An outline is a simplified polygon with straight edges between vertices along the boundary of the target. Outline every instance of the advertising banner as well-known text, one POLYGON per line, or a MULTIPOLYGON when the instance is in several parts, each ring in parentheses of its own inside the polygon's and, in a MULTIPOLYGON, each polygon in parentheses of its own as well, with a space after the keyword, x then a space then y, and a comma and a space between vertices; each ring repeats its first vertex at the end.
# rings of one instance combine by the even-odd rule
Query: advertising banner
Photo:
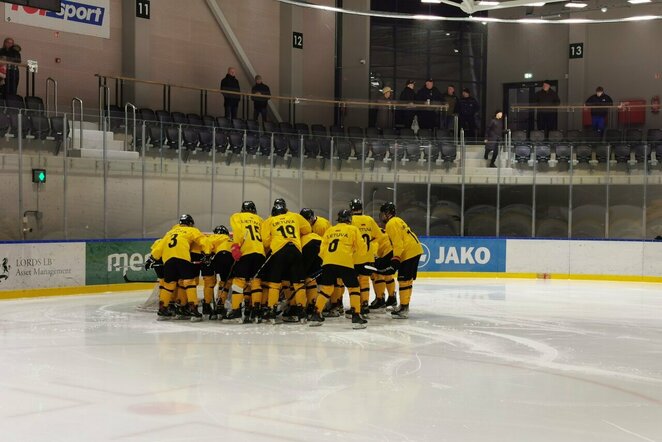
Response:
POLYGON ((78 286, 85 285, 85 243, 18 243, 0 244, 0 290, 19 290, 41 288, 78 286))
MULTIPOLYGON (((144 271, 144 262, 150 251, 150 247, 153 241, 100 241, 96 242, 87 242, 86 247, 86 285, 125 283, 124 275, 135 279, 138 274, 140 280, 145 280, 147 272, 144 271)), ((150 270, 149 275, 151 281, 155 281, 154 273, 150 270)))
POLYGON ((424 253, 419 264, 419 272, 505 272, 506 266, 506 240, 502 239, 462 238, 435 237, 421 237, 424 253))
POLYGON ((5 20, 9 22, 60 31, 106 38, 110 38, 110 9, 109 0, 83 0, 77 1, 61 0, 61 10, 57 12, 49 11, 32 7, 9 4, 5 4, 5 20))

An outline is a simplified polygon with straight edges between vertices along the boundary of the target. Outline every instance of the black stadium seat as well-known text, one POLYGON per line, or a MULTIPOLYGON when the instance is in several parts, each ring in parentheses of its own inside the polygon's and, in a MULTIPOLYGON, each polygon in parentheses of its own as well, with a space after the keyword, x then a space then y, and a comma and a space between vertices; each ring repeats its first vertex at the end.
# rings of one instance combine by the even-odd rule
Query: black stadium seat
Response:
POLYGON ((215 143, 217 152, 224 153, 227 151, 228 143, 229 142, 228 137, 226 133, 222 131, 217 129, 215 136, 215 143))
POLYGON ((614 153, 614 157, 617 163, 627 163, 630 159, 630 145, 626 144, 622 144, 618 143, 620 144, 616 144, 611 148, 614 153))
POLYGON ((4 137, 9 131, 10 127, 10 121, 9 116, 3 113, 0 113, 0 137, 4 137))
POLYGON ((311 158, 316 158, 319 154, 319 150, 320 150, 318 141, 314 138, 306 138, 304 142, 304 149, 306 157, 311 158))
POLYGON ((198 131, 194 128, 190 127, 186 127, 182 129, 182 142, 184 146, 187 150, 194 150, 197 148, 199 141, 199 136, 198 131))
POLYGON ((515 146, 515 160, 518 164, 522 164, 527 163, 530 159, 532 150, 532 146, 529 144, 519 144, 515 146))
POLYGON ((366 137, 370 139, 376 139, 381 138, 381 134, 379 129, 374 127, 370 127, 366 129, 366 137))
POLYGON ((640 142, 633 145, 631 150, 634 152, 635 160, 641 163, 650 160, 652 148, 649 144, 640 142))
POLYGON ((44 110, 44 105, 43 101, 40 97, 34 96, 29 96, 25 98, 25 107, 29 110, 31 115, 43 114, 44 110))
POLYGON ((610 146, 606 144, 601 144, 597 146, 596 147, 596 158, 599 164, 600 163, 604 163, 608 162, 611 152, 610 146))
POLYGON ((19 113, 23 109, 25 109, 25 102, 22 96, 18 95, 8 94, 5 97, 6 114, 15 114, 19 113))
POLYGON ((571 149, 570 145, 566 144, 558 144, 555 146, 556 160, 559 162, 569 163, 571 159, 571 149))
POLYGON ((313 124, 311 127, 311 131, 313 136, 320 137, 327 137, 328 133, 326 127, 322 125, 318 124, 313 124))
POLYGON ((260 145, 260 141, 258 132, 247 132, 246 137, 246 150, 247 154, 253 155, 257 155, 260 145))
POLYGON ((199 148, 205 151, 208 152, 212 149, 213 143, 213 136, 212 129, 207 127, 203 127, 198 129, 199 141, 199 148))
POLYGON ((214 117, 210 115, 205 115, 201 118, 203 118, 203 125, 207 127, 211 128, 216 126, 216 121, 214 117))
POLYGON ((43 140, 50 134, 50 127, 48 119, 41 113, 32 116, 32 129, 31 133, 36 139, 43 140))
POLYGON ((548 163, 551 158, 551 146, 547 144, 536 144, 534 148, 535 152, 536 160, 541 163, 548 163))
POLYGON ((279 131, 278 126, 274 123, 268 121, 263 123, 264 131, 266 133, 276 133, 279 131))
POLYGON ((216 119, 217 127, 224 129, 232 129, 232 124, 230 120, 224 117, 219 117, 216 119))
POLYGON ((271 152, 271 135, 263 134, 259 137, 259 151, 261 155, 265 156, 269 156, 271 152))
POLYGON ((292 134, 296 133, 296 132, 293 126, 288 122, 281 122, 279 125, 279 132, 283 134, 292 134))
POLYGON ((584 163, 588 164, 592 159, 592 148, 587 145, 579 145, 575 147, 575 153, 578 163, 584 163))
POLYGON ((441 148, 441 157, 442 161, 447 162, 452 162, 456 160, 457 156, 457 146, 453 143, 442 143, 441 148))
POLYGON ((229 135, 229 146, 232 153, 236 154, 240 153, 243 149, 244 143, 244 134, 240 132, 231 132, 229 135))
POLYGON ((185 125, 189 124, 188 119, 184 113, 180 112, 173 112, 171 113, 173 121, 176 125, 182 124, 180 125, 185 125))
POLYGON ((300 135, 310 136, 310 130, 307 124, 303 123, 297 123, 295 126, 296 133, 300 135))
POLYGON ((247 130, 256 134, 259 133, 260 129, 259 124, 257 121, 253 120, 247 120, 246 123, 247 130))
POLYGON ((277 156, 281 157, 285 156, 288 150, 288 141, 283 135, 279 134, 274 134, 274 152, 277 156))

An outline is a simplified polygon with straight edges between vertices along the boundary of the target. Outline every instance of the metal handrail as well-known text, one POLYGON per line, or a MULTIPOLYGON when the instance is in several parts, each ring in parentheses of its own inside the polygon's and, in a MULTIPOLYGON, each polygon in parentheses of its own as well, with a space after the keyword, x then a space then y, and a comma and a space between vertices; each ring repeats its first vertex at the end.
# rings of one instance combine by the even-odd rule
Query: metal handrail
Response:
POLYGON ((224 90, 217 88, 207 88, 182 84, 173 84, 150 80, 139 79, 130 77, 111 75, 105 75, 96 73, 95 76, 102 79, 112 79, 142 84, 146 84, 171 88, 192 90, 210 93, 229 95, 240 97, 270 99, 289 102, 291 101, 297 104, 307 103, 314 104, 329 104, 348 107, 346 106, 384 107, 405 106, 409 109, 426 110, 436 110, 443 111, 448 109, 448 104, 405 103, 396 101, 392 102, 385 102, 381 101, 352 99, 346 100, 341 100, 299 97, 257 94, 224 90))
POLYGON ((132 138, 133 150, 136 151, 135 139, 136 141, 136 113, 137 107, 131 103, 127 102, 124 107, 125 121, 125 129, 124 150, 127 151, 128 149, 128 109, 131 108, 133 118, 132 119, 132 132, 133 130, 132 138))
MULTIPOLYGON (((83 100, 77 96, 72 99, 71 105, 72 115, 71 119, 72 123, 72 126, 75 121, 75 108, 76 108, 75 104, 79 102, 80 112, 80 125, 79 130, 80 140, 79 144, 81 149, 83 146, 83 119, 84 111, 83 100)), ((72 127, 72 147, 73 149, 75 146, 75 139, 74 135, 75 131, 72 127)))
POLYGON ((46 78, 46 114, 50 116, 51 115, 50 110, 50 85, 53 84, 53 94, 54 116, 57 116, 58 110, 58 81, 51 77, 46 78))
POLYGON ((107 113, 108 118, 110 115, 110 88, 106 85, 99 85, 99 92, 98 96, 99 100, 99 123, 100 127, 103 119, 103 115, 102 94, 102 90, 106 91, 105 92, 105 101, 107 113))

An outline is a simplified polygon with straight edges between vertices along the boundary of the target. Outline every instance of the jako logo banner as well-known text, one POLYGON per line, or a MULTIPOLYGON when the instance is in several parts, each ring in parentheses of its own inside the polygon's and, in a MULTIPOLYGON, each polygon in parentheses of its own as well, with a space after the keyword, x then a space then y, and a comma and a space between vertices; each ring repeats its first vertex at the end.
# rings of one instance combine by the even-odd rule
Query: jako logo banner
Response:
POLYGON ((110 38, 110 13, 109 0, 87 0, 75 2, 68 0, 61 0, 61 10, 57 12, 49 11, 32 7, 6 4, 5 9, 6 22, 15 23, 73 33, 106 38, 110 38))
POLYGON ((498 239, 463 238, 427 237, 421 237, 421 241, 424 247, 424 255, 419 264, 419 271, 424 272, 505 272, 506 266, 506 240, 498 239))

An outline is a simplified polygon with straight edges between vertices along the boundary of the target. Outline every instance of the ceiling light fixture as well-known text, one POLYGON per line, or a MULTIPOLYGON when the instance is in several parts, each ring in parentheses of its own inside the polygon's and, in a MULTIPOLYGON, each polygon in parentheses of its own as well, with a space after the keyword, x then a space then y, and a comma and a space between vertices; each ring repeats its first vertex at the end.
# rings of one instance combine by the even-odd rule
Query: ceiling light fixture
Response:
POLYGON ((477 2, 477 4, 481 6, 497 6, 501 3, 499 1, 486 0, 482 0, 477 2))
POLYGON ((525 5, 525 6, 534 7, 541 7, 545 5, 547 3, 543 2, 539 2, 537 3, 530 3, 525 5))
POLYGON ((565 7, 570 8, 580 9, 586 7, 587 5, 586 3, 578 2, 570 2, 565 4, 565 7))
POLYGON ((421 0, 421 3, 438 4, 442 3, 441 2, 441 0, 421 0))
MULTIPOLYGON (((529 23, 552 24, 584 23, 599 24, 631 22, 636 21, 657 20, 662 21, 662 15, 653 15, 596 19, 572 19, 556 20, 534 19, 497 18, 493 17, 459 17, 428 15, 416 15, 401 13, 389 13, 378 11, 360 11, 351 9, 320 5, 301 0, 276 0, 280 3, 311 9, 358 16, 371 17, 377 17, 404 20, 413 20, 417 19, 424 20, 444 21, 455 22, 472 22, 485 21, 499 23, 529 23)), ((504 6, 503 2, 500 7, 504 6)))
POLYGON ((640 4, 651 3, 651 0, 628 0, 628 3, 633 4, 640 4))
POLYGON ((608 10, 609 9, 605 6, 602 6, 604 7, 600 7, 602 8, 600 9, 602 13, 606 13, 608 10))

